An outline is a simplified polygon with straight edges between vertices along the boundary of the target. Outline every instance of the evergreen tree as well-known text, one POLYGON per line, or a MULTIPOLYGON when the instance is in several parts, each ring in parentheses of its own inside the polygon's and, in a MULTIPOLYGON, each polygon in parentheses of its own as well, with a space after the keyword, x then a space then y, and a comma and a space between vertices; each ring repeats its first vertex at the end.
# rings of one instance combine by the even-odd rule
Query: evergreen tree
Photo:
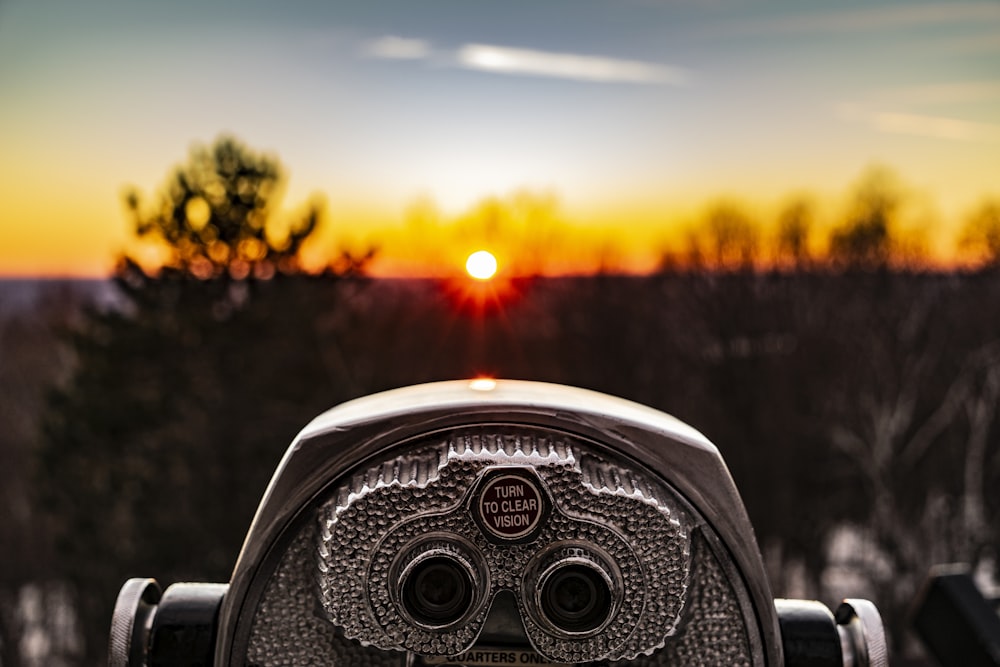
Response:
MULTIPOLYGON (((337 274, 332 268, 316 276, 302 272, 301 248, 315 229, 320 212, 313 206, 304 219, 284 226, 273 216, 281 169, 275 161, 225 137, 209 149, 196 147, 189 162, 171 176, 161 198, 146 211, 133 193, 128 198, 139 240, 165 250, 163 265, 143 268, 134 256, 123 256, 114 277, 121 295, 121 308, 91 311, 71 339, 79 361, 71 379, 51 397, 41 458, 46 504, 57 531, 60 574, 74 584, 85 636, 87 664, 95 664, 104 653, 112 608, 118 588, 130 576, 156 576, 164 585, 183 579, 226 581, 268 478, 297 430, 317 413, 345 398, 335 374, 328 373, 318 339, 321 316, 333 309, 337 274)), ((347 271, 358 272, 362 263, 352 258, 347 271)))

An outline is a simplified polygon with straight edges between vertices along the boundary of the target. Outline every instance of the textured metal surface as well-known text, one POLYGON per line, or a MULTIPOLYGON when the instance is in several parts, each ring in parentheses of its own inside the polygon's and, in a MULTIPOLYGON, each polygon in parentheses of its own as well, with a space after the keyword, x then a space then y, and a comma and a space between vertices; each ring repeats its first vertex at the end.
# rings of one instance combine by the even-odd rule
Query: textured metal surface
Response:
POLYGON ((845 645, 850 647, 850 652, 853 657, 853 664, 862 665, 866 667, 889 667, 888 647, 883 623, 879 612, 871 601, 859 599, 846 599, 836 610, 836 619, 841 630, 845 645))
POLYGON ((729 578, 703 539, 693 549, 692 534, 700 524, 671 491, 644 473, 608 461, 586 443, 535 429, 485 427, 461 430, 430 445, 367 467, 338 487, 318 509, 315 523, 303 530, 270 581, 254 619, 247 664, 403 665, 404 650, 424 655, 456 655, 473 646, 489 614, 492 598, 503 589, 514 592, 525 631, 534 649, 553 662, 635 659, 636 664, 754 665, 746 628, 756 625, 729 578), (611 560, 622 578, 621 606, 601 631, 573 639, 548 632, 525 599, 525 573, 563 544, 590 544, 611 560), (488 589, 472 615, 453 628, 432 631, 414 625, 402 614, 394 596, 393 561, 413 544, 449 534, 467 542, 481 555, 487 573, 482 582, 488 589), (472 517, 468 494, 483 471, 498 466, 531 467, 555 501, 540 533, 528 544, 498 544, 485 539, 472 517))
POLYGON ((307 666, 311 667, 405 667, 407 660, 403 653, 362 646, 356 642, 347 639, 329 621, 320 605, 315 577, 315 546, 317 537, 314 525, 310 523, 297 537, 285 554, 280 566, 270 579, 254 618, 253 627, 246 656, 238 662, 251 667, 307 666))
POLYGON ((759 658, 754 657, 747 631, 750 620, 741 606, 734 586, 705 539, 698 533, 693 541, 693 560, 689 601, 680 630, 674 638, 666 642, 662 650, 627 663, 631 667, 748 667, 759 664, 759 658))
POLYGON ((151 619, 161 595, 161 586, 152 578, 134 578, 128 580, 122 587, 116 600, 112 618, 109 645, 109 667, 124 667, 143 664, 147 653, 151 619))
POLYGON ((319 495, 351 471, 363 470, 431 433, 483 424, 514 425, 567 433, 593 443, 616 462, 641 462, 651 479, 667 481, 710 528, 707 534, 727 579, 735 583, 755 664, 781 664, 781 645, 773 601, 750 524, 729 473, 716 450, 701 434, 662 412, 594 392, 544 383, 497 381, 491 391, 480 391, 473 383, 458 381, 415 386, 366 397, 332 409, 307 426, 290 446, 270 484, 248 534, 221 611, 216 663, 232 667, 243 666, 255 614, 272 575, 294 532, 319 495))
POLYGON ((631 490, 598 488, 584 482, 578 461, 581 446, 526 431, 497 432, 487 429, 458 435, 417 455, 418 460, 437 459, 440 467, 421 484, 405 471, 410 455, 396 459, 357 479, 338 501, 324 505, 319 565, 322 600, 331 618, 350 637, 388 649, 405 649, 428 655, 454 655, 472 646, 489 610, 485 607, 465 624, 445 632, 429 632, 409 624, 392 602, 395 580, 389 576, 392 559, 426 534, 454 535, 470 540, 484 557, 489 573, 488 601, 501 589, 514 590, 523 606, 522 574, 528 570, 540 547, 578 539, 593 544, 609 555, 623 573, 624 601, 619 613, 599 635, 571 639, 548 634, 530 613, 521 614, 529 639, 539 652, 550 659, 569 662, 627 658, 661 645, 677 626, 686 590, 689 548, 686 533, 664 494, 644 496, 640 489, 652 490, 649 482, 629 484, 631 490), (531 465, 555 499, 555 510, 533 542, 526 544, 494 544, 483 538, 466 505, 467 495, 481 471, 493 466, 531 465))

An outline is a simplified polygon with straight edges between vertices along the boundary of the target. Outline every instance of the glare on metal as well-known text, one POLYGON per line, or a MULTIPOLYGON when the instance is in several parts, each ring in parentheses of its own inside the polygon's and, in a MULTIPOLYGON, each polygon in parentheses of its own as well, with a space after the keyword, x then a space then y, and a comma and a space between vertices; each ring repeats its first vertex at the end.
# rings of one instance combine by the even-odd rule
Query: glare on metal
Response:
POLYGON ((469 388, 475 391, 479 391, 486 392, 494 390, 496 388, 497 384, 495 380, 491 378, 477 378, 470 381, 469 388))

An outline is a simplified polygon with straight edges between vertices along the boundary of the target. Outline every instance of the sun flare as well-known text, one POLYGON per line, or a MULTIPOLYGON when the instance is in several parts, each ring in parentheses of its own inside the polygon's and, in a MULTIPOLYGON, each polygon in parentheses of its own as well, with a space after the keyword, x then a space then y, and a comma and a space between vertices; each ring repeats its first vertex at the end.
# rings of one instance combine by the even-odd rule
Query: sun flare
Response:
POLYGON ((472 278, 483 281, 488 280, 494 277, 498 268, 497 258, 487 250, 480 250, 471 254, 467 259, 465 267, 467 272, 472 278))

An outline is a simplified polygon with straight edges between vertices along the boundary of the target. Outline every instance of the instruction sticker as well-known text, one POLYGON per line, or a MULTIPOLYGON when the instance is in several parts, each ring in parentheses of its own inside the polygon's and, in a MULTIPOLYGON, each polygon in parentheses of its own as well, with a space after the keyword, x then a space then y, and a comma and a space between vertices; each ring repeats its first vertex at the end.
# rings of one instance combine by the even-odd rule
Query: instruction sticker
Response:
POLYGON ((464 652, 460 655, 452 657, 423 657, 423 664, 444 667, 471 667, 522 666, 569 667, 564 663, 555 663, 551 662, 532 650, 522 650, 506 648, 477 647, 464 652))
POLYGON ((516 540, 528 535, 537 528, 543 516, 544 501, 542 493, 535 482, 525 476, 516 474, 502 474, 490 478, 485 482, 478 497, 477 510, 480 524, 496 537, 506 540, 516 540))

